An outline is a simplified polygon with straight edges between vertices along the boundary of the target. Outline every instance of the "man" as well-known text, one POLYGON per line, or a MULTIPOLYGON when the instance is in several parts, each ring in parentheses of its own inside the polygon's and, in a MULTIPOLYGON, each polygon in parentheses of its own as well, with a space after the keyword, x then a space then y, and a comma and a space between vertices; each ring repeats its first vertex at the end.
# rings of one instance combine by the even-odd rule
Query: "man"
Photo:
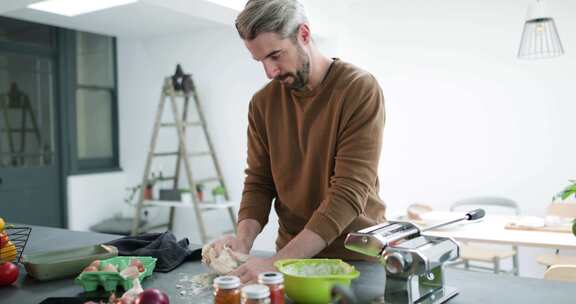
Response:
POLYGON ((384 118, 384 109, 382 92, 375 78, 368 73, 338 59, 331 59, 321 54, 312 41, 311 31, 301 4, 294 0, 250 0, 236 19, 236 28, 255 61, 262 63, 267 76, 271 81, 253 96, 249 107, 248 151, 246 176, 238 218, 237 236, 225 236, 212 244, 218 252, 226 246, 237 252, 248 253, 256 237, 267 223, 272 201, 279 218, 278 238, 276 242, 277 252, 272 258, 251 257, 231 274, 239 276, 244 283, 254 281, 260 272, 275 270, 273 264, 276 260, 287 258, 325 257, 351 259, 366 258, 344 248, 343 242, 348 232, 358 230, 384 221, 385 206, 378 196, 378 181, 377 172, 384 118))

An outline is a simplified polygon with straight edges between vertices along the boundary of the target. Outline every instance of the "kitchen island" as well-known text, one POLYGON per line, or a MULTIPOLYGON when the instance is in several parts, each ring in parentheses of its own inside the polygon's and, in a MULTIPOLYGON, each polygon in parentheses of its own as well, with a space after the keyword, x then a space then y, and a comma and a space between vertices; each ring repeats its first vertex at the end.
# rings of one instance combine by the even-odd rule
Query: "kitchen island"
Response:
MULTIPOLYGON (((478 273, 453 269, 446 269, 446 281, 449 286, 457 287, 459 294, 448 302, 456 304, 475 303, 543 303, 558 304, 575 302, 574 283, 566 283, 485 273, 478 273)), ((71 278, 42 282, 27 276, 22 266, 19 280, 12 286, 0 287, 0 303, 13 304, 36 304, 49 297, 73 297, 82 295, 82 288, 71 278)), ((87 232, 78 232, 61 229, 34 226, 24 254, 29 253, 98 244, 118 238, 120 236, 87 232)), ((178 296, 176 287, 181 273, 196 274, 204 273, 209 270, 199 262, 188 262, 169 273, 155 273, 149 278, 143 281, 143 288, 157 288, 166 292, 170 297, 171 303, 196 303, 192 300, 185 301, 178 296)), ((359 299, 364 302, 384 293, 384 269, 380 265, 362 262, 353 263, 361 273, 360 277, 354 281, 352 287, 359 299)))

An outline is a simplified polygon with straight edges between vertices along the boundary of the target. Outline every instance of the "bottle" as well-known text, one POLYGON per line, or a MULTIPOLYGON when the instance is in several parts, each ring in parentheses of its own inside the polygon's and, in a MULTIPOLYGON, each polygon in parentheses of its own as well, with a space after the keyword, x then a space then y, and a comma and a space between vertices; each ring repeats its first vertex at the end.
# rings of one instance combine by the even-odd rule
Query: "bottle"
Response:
POLYGON ((266 285, 256 284, 250 284, 252 285, 247 285, 243 287, 241 291, 242 297, 241 304, 270 304, 270 293, 269 289, 266 285))
POLYGON ((240 279, 235 276, 220 276, 215 278, 213 283, 214 289, 214 304, 241 304, 240 279))
POLYGON ((276 272, 265 272, 258 275, 258 282, 269 287, 270 293, 270 300, 271 304, 284 304, 285 297, 284 284, 284 279, 282 273, 276 272))

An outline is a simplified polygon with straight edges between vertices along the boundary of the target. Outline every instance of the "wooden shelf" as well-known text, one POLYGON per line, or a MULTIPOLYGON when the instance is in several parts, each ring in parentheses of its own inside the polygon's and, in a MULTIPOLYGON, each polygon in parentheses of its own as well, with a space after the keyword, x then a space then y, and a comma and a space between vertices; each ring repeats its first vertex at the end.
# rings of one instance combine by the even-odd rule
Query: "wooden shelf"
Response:
MULTIPOLYGON (((153 206, 166 207, 189 208, 194 208, 193 203, 188 203, 180 201, 174 201, 152 200, 144 200, 144 206, 153 206)), ((221 203, 207 202, 201 202, 197 204, 201 210, 217 210, 232 207, 238 206, 240 204, 237 202, 225 202, 221 203)))
POLYGON ((190 203, 179 201, 156 200, 144 200, 144 206, 149 206, 170 207, 176 207, 189 208, 193 208, 193 207, 192 203, 190 203))

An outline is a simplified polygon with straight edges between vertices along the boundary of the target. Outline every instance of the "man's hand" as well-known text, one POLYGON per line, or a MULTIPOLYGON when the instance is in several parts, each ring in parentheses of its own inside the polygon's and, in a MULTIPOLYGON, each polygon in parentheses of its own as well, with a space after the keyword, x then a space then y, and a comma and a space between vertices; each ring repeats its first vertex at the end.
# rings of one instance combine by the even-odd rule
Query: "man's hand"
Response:
POLYGON ((224 248, 225 247, 229 247, 232 251, 241 253, 248 254, 250 250, 250 246, 247 242, 240 239, 233 235, 226 235, 221 238, 213 242, 211 245, 216 251, 219 255, 224 248))
POLYGON ((325 242, 319 235, 312 231, 307 229, 304 229, 273 257, 267 258, 250 257, 245 263, 229 274, 240 277, 241 281, 243 284, 256 282, 258 274, 269 271, 277 271, 273 264, 276 260, 291 258, 308 258, 314 256, 327 246, 325 242))
POLYGON ((232 251, 237 252, 244 254, 248 254, 253 244, 254 240, 261 231, 261 227, 258 221, 251 219, 244 219, 238 224, 237 231, 237 235, 226 235, 219 239, 211 243, 210 246, 214 248, 218 254, 223 250, 225 246, 229 247, 232 251))
POLYGON ((265 272, 273 271, 277 271, 273 264, 275 259, 269 258, 250 257, 245 263, 229 274, 239 277, 243 285, 244 284, 257 283, 257 278, 260 273, 265 272))

